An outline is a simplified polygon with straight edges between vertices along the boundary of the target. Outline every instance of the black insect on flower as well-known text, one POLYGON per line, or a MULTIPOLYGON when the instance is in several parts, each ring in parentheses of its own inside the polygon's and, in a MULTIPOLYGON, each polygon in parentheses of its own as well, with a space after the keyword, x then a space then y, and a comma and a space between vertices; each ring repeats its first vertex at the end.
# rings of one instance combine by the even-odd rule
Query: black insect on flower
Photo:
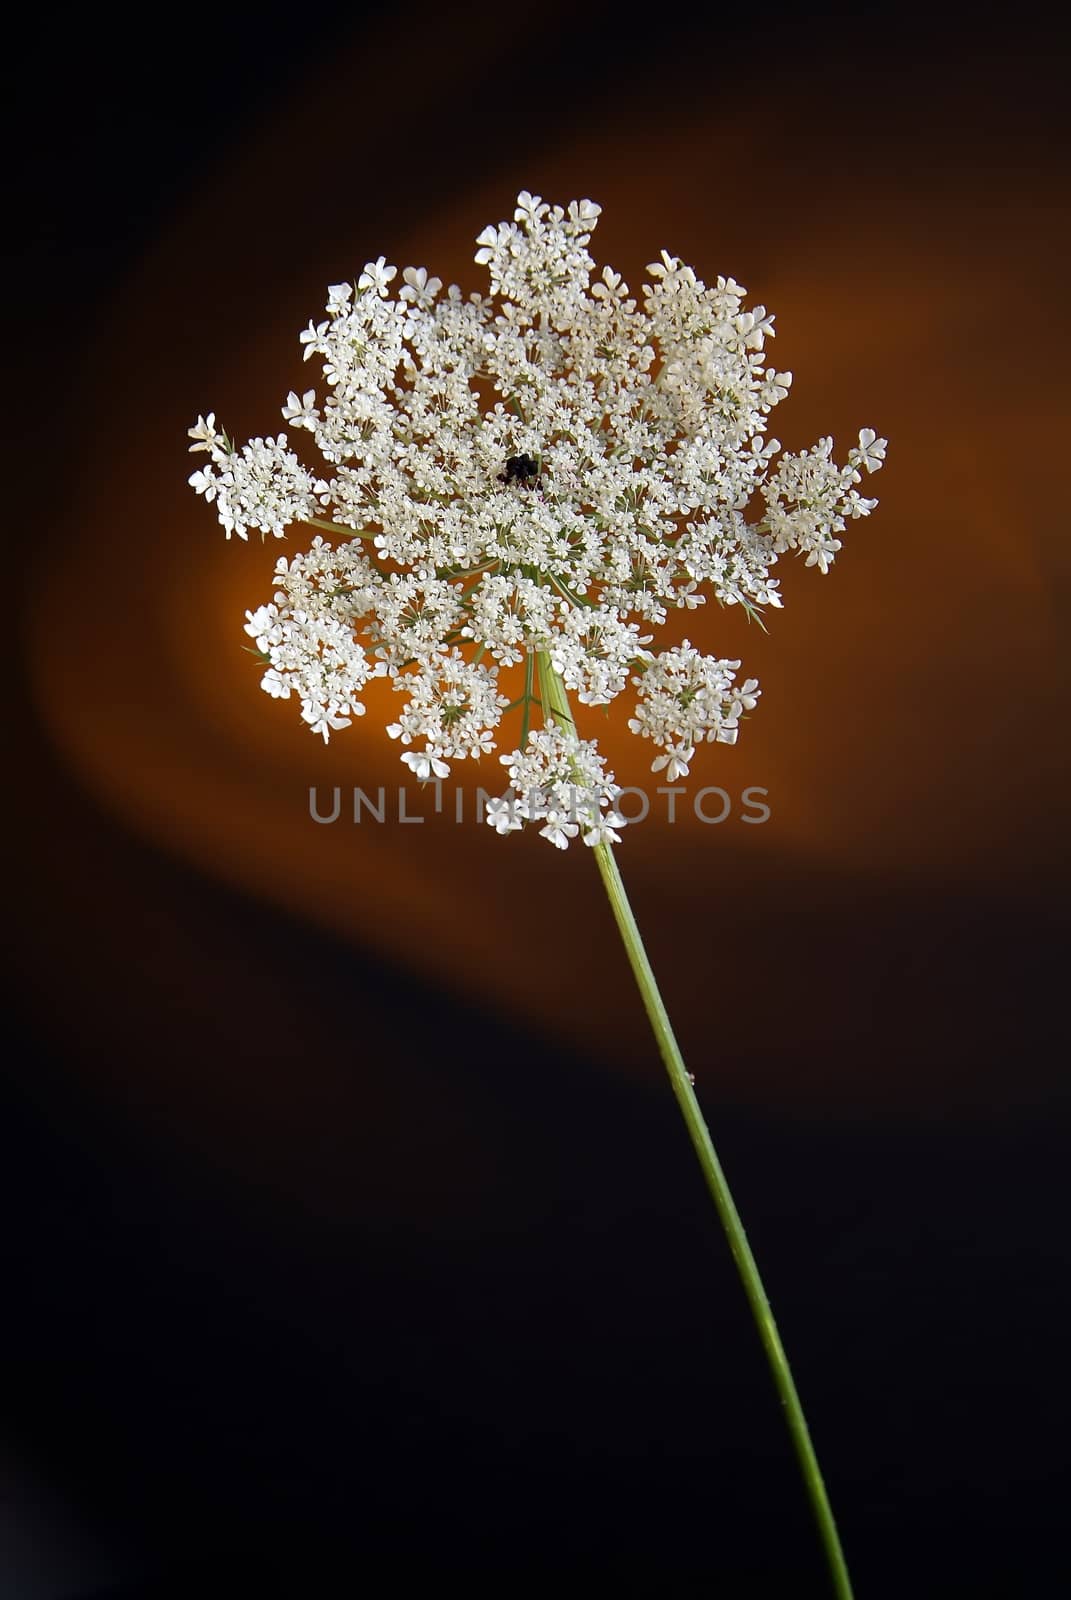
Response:
POLYGON ((541 467, 538 458, 533 458, 526 453, 507 458, 505 472, 498 474, 498 481, 505 484, 516 483, 520 488, 539 487, 541 467))

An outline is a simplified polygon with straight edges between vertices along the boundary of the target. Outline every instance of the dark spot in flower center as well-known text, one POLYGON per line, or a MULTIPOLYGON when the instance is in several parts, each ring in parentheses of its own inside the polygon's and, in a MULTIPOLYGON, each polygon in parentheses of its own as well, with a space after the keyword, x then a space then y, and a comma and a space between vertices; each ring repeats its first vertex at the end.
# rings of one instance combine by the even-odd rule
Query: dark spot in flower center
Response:
POLYGON ((498 474, 498 481, 505 484, 516 483, 518 487, 525 488, 537 485, 541 470, 539 461, 525 453, 507 458, 505 472, 498 474))

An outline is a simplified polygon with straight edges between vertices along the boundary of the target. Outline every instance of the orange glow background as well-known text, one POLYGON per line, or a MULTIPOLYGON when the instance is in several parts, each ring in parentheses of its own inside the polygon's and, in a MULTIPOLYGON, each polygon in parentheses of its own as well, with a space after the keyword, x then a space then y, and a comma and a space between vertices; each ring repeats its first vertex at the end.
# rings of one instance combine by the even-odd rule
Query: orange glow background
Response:
MULTIPOLYGON (((664 246, 708 278, 730 273, 777 316, 771 359, 796 376, 773 430, 789 449, 832 433, 840 460, 862 425, 888 437, 887 465, 865 488, 881 501, 855 524, 829 577, 787 560, 768 634, 711 605, 686 621, 694 640, 741 659, 764 696, 735 748, 706 747, 671 828, 656 817, 627 831, 619 863, 714 1133, 726 1129, 814 1393, 826 1395, 832 1478, 870 1554, 870 1596, 932 1593, 916 1584, 908 1527, 959 1529, 952 1574, 999 1465, 988 1465, 967 1390, 985 1393, 1018 1461, 1039 1449, 1019 1386, 1056 1324, 1015 1228, 1037 1228, 1032 1262, 1067 1246, 1031 1143, 1066 1124, 1066 155, 1056 116, 1063 88, 1040 34, 964 31, 959 17, 772 13, 765 24, 687 13, 637 46, 612 10, 426 8, 326 29, 158 194, 137 133, 174 115, 194 133, 226 74, 174 40, 176 76, 191 74, 173 111, 141 104, 107 148, 132 164, 106 193, 125 198, 131 241, 78 248, 79 219, 93 216, 92 175, 41 191, 37 276, 14 333, 18 695, 10 727, 17 1091, 48 1155, 58 1214, 113 1218, 88 1246, 72 1220, 28 1230, 22 1264, 26 1404, 14 1408, 27 1439, 38 1422, 36 1396, 58 1396, 34 1460, 56 1457, 89 1505, 96 1460, 86 1441, 116 1429, 135 1464, 141 1381, 173 1403, 157 1430, 168 1453, 210 1357, 197 1355, 200 1323, 163 1288, 146 1334, 116 1334, 141 1273, 193 1284, 218 1232, 235 1243, 210 1299, 272 1308, 263 1323, 289 1335, 307 1293, 328 1332, 315 1348, 326 1416, 365 1358, 341 1284, 354 1281, 344 1250, 399 1266, 415 1324, 443 1312, 493 1321, 496 1294, 528 1309, 509 1324, 509 1346, 582 1411, 589 1380, 557 1344, 591 1260, 654 1274, 666 1248, 666 1282, 645 1295, 631 1282, 608 1361, 623 1390, 675 1365, 674 1335, 653 1312, 694 1277, 694 1326, 720 1328, 697 1382, 724 1386, 726 1524, 754 1510, 781 1439, 751 1438, 750 1329, 720 1326, 728 1263, 710 1250, 688 1159, 592 862, 583 850, 432 819, 420 827, 346 822, 346 797, 405 775, 384 727, 392 696, 326 747, 272 701, 244 647, 243 612, 269 598, 276 556, 295 546, 228 541, 187 484, 186 427, 213 409, 232 437, 277 431, 286 391, 318 383, 301 330, 327 287, 382 253, 469 290, 486 280, 471 259, 477 232, 509 214, 523 186, 552 201, 589 196, 603 207, 592 250, 636 286, 664 246), (690 796, 702 785, 768 789, 766 826, 698 826, 690 796), (176 1267, 169 1208, 196 1192, 204 1214, 176 1267), (307 790, 343 787, 343 820, 318 828, 307 790), (416 1251, 442 1252, 437 1314, 416 1251)), ((649 781, 649 748, 625 731, 625 703, 581 730, 598 736, 620 781, 649 781)), ((300 1396, 306 1369, 286 1368, 285 1340, 262 1347, 269 1389, 300 1396)), ((193 1447, 166 1490, 177 1505, 212 1470, 193 1447)), ((469 1457, 496 1460, 496 1412, 469 1457)), ((261 1312, 233 1311, 236 1349, 261 1312)), ((73 112, 53 137, 76 160, 73 112)), ((690 1417, 691 1391, 669 1395, 667 1414, 690 1417)), ((665 1446, 690 1462, 690 1423, 665 1446)), ((232 1469, 260 1484, 254 1447, 232 1469)), ((546 1443, 546 1460, 573 1461, 572 1444, 546 1443)), ((460 778, 498 786, 496 762, 460 778)))
MULTIPOLYGON (((604 205, 595 251, 638 283, 644 263, 666 245, 706 274, 733 273, 778 316, 774 359, 797 374, 775 430, 793 448, 832 431, 841 455, 864 423, 892 440, 875 517, 851 527, 829 578, 782 563, 786 607, 767 635, 713 606, 686 621, 694 637, 759 676, 765 696, 736 749, 705 751, 690 784, 769 789, 770 824, 698 826, 685 795, 675 829, 656 816, 626 836, 621 860, 689 1052, 712 1092, 812 1107, 1003 1100, 1044 1086, 976 1063, 959 992, 946 1010, 932 983, 933 939, 973 939, 980 919, 1013 917, 1046 893, 1063 846, 1061 705, 1067 666, 1057 597, 1067 564, 1066 524, 1043 462, 1060 458, 1064 370, 1043 308, 1059 299, 1063 267, 1051 171, 1016 146, 1017 130, 978 125, 1001 74, 998 62, 948 85, 940 63, 915 67, 915 96, 943 96, 938 121, 906 127, 902 82, 876 70, 846 83, 835 59, 800 83, 784 63, 772 72, 760 130, 747 115, 751 86, 704 94, 698 80, 642 116, 634 94, 598 93, 556 139, 529 113, 505 152, 490 156, 463 122, 446 160, 418 160, 416 148, 351 193, 352 113, 342 87, 361 78, 363 122, 386 124, 400 50, 424 126, 448 129, 458 73, 497 74, 502 36, 449 65, 450 28, 402 44, 389 28, 297 86, 260 128, 204 177, 119 290, 88 357, 64 444, 65 498, 32 579, 28 647, 33 712, 66 777, 138 839, 482 1006, 491 1005, 626 1072, 655 1071, 591 864, 579 849, 561 860, 533 838, 501 840, 474 826, 313 827, 306 814, 307 788, 396 786, 404 772, 384 731, 391 695, 374 695, 366 720, 322 749, 287 707, 268 703, 243 647, 243 610, 269 597, 277 547, 224 542, 209 510, 186 489, 185 426, 211 408, 238 439, 275 428, 286 389, 315 379, 295 340, 333 282, 379 253, 478 288, 471 241, 484 222, 507 215, 520 185, 560 200, 588 194, 604 205), (934 1060, 917 1039, 920 1006, 930 1028, 962 1035, 934 1060), (525 953, 554 947, 552 1004, 525 953), (259 248, 235 216, 265 219, 259 248)), ((619 708, 596 732, 625 783, 648 781, 647 763, 619 708)), ((491 762, 462 780, 498 784, 491 762)))

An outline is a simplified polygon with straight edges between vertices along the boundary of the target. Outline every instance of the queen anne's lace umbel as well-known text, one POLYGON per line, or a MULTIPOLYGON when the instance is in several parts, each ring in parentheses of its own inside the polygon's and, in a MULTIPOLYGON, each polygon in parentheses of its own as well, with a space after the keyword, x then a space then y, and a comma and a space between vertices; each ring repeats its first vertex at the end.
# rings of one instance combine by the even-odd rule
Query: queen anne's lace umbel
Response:
POLYGON ((531 663, 542 657, 582 705, 606 706, 631 685, 638 695, 629 727, 657 748, 652 770, 681 778, 702 741, 732 742, 759 692, 755 679, 736 682, 740 662, 704 656, 687 642, 655 654, 648 648, 669 612, 716 600, 753 611, 782 604, 772 567, 790 549, 825 573, 847 522, 874 509, 855 487, 884 461, 886 441, 865 428, 842 468, 833 462, 831 438, 796 456, 768 436, 768 414, 788 393, 792 375, 764 364, 773 319, 762 306, 744 310, 744 289, 730 278, 707 285, 669 253, 650 266, 640 305, 609 266, 594 280, 588 245, 601 208, 586 200, 552 208, 525 191, 511 222, 483 230, 475 260, 489 269, 491 294, 465 296, 419 267, 398 272, 381 257, 351 283, 330 287, 325 318, 300 335, 306 358, 321 358, 327 392, 291 392, 281 414, 295 432, 310 435, 320 462, 306 466, 283 432, 236 447, 209 415, 188 432, 210 461, 189 480, 216 508, 226 534, 282 536, 293 523, 323 529, 336 539, 277 563, 274 601, 247 614, 247 628, 264 660, 263 689, 278 698, 298 697, 303 719, 326 740, 364 710, 360 693, 371 678, 388 675, 407 700, 389 731, 418 779, 446 777, 450 761, 491 752, 503 714, 522 708, 518 747, 502 757, 512 786, 487 819, 502 833, 534 820, 555 845, 617 838, 616 788, 595 746, 554 723, 529 731, 537 690, 531 663), (525 690, 513 704, 499 686, 500 672, 525 666, 525 690))

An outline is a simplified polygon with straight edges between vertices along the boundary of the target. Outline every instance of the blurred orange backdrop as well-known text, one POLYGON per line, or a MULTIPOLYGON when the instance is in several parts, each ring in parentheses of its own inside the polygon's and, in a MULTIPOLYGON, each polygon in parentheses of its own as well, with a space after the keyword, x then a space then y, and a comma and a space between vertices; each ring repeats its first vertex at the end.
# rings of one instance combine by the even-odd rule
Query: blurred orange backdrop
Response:
MULTIPOLYGON (((243 611, 269 598, 278 545, 229 543, 187 485, 186 426, 212 408, 237 439, 277 429, 285 391, 308 380, 296 334, 321 307, 324 289, 380 253, 477 289, 473 236, 526 186, 557 202, 588 195, 604 207, 593 250, 635 284, 663 246, 706 275, 733 274, 778 318, 774 359, 797 379, 775 430, 794 449, 832 432, 841 456, 863 424, 891 439, 875 517, 852 525, 830 576, 783 563, 785 606, 765 633, 716 607, 687 618, 692 637, 759 676, 764 696, 736 748, 702 751, 689 786, 766 787, 773 816, 765 827, 697 825, 687 795, 674 828, 659 807, 620 846, 621 863, 694 1069, 714 1092, 812 1107, 984 1103, 1047 1093, 1048 1069, 979 1075, 961 1015, 965 977, 946 998, 926 977, 944 942, 1042 901, 1065 866, 1062 806, 1066 653, 1057 600, 1067 568, 1066 515, 1052 475, 1062 449, 1064 366, 1047 313, 1061 295, 1066 227, 1032 129, 997 128, 986 114, 1004 67, 995 59, 949 85, 941 58, 860 78, 832 57, 800 76, 789 59, 775 57, 763 85, 685 63, 671 95, 652 82, 589 84, 558 123, 522 106, 512 136, 493 148, 457 104, 457 82, 509 85, 518 24, 476 30, 462 47, 446 19, 412 39, 387 26, 325 63, 200 182, 196 196, 120 287, 86 363, 61 448, 70 496, 33 581, 29 646, 35 713, 65 768, 126 827, 199 868, 546 1034, 594 1052, 609 1070, 656 1072, 593 867, 581 848, 560 856, 535 836, 502 840, 474 824, 384 825, 310 822, 308 788, 396 786, 402 775, 379 695, 365 720, 323 748, 288 706, 267 701, 244 646, 243 611), (551 949, 554 969, 534 974, 532 951, 551 949), (937 1052, 911 1048, 929 1029, 945 1039, 937 1052), (396 83, 404 61, 407 109, 399 112, 396 83)), ((652 782, 619 708, 590 722, 623 783, 652 782)), ((496 765, 460 777, 497 789, 496 765)))

